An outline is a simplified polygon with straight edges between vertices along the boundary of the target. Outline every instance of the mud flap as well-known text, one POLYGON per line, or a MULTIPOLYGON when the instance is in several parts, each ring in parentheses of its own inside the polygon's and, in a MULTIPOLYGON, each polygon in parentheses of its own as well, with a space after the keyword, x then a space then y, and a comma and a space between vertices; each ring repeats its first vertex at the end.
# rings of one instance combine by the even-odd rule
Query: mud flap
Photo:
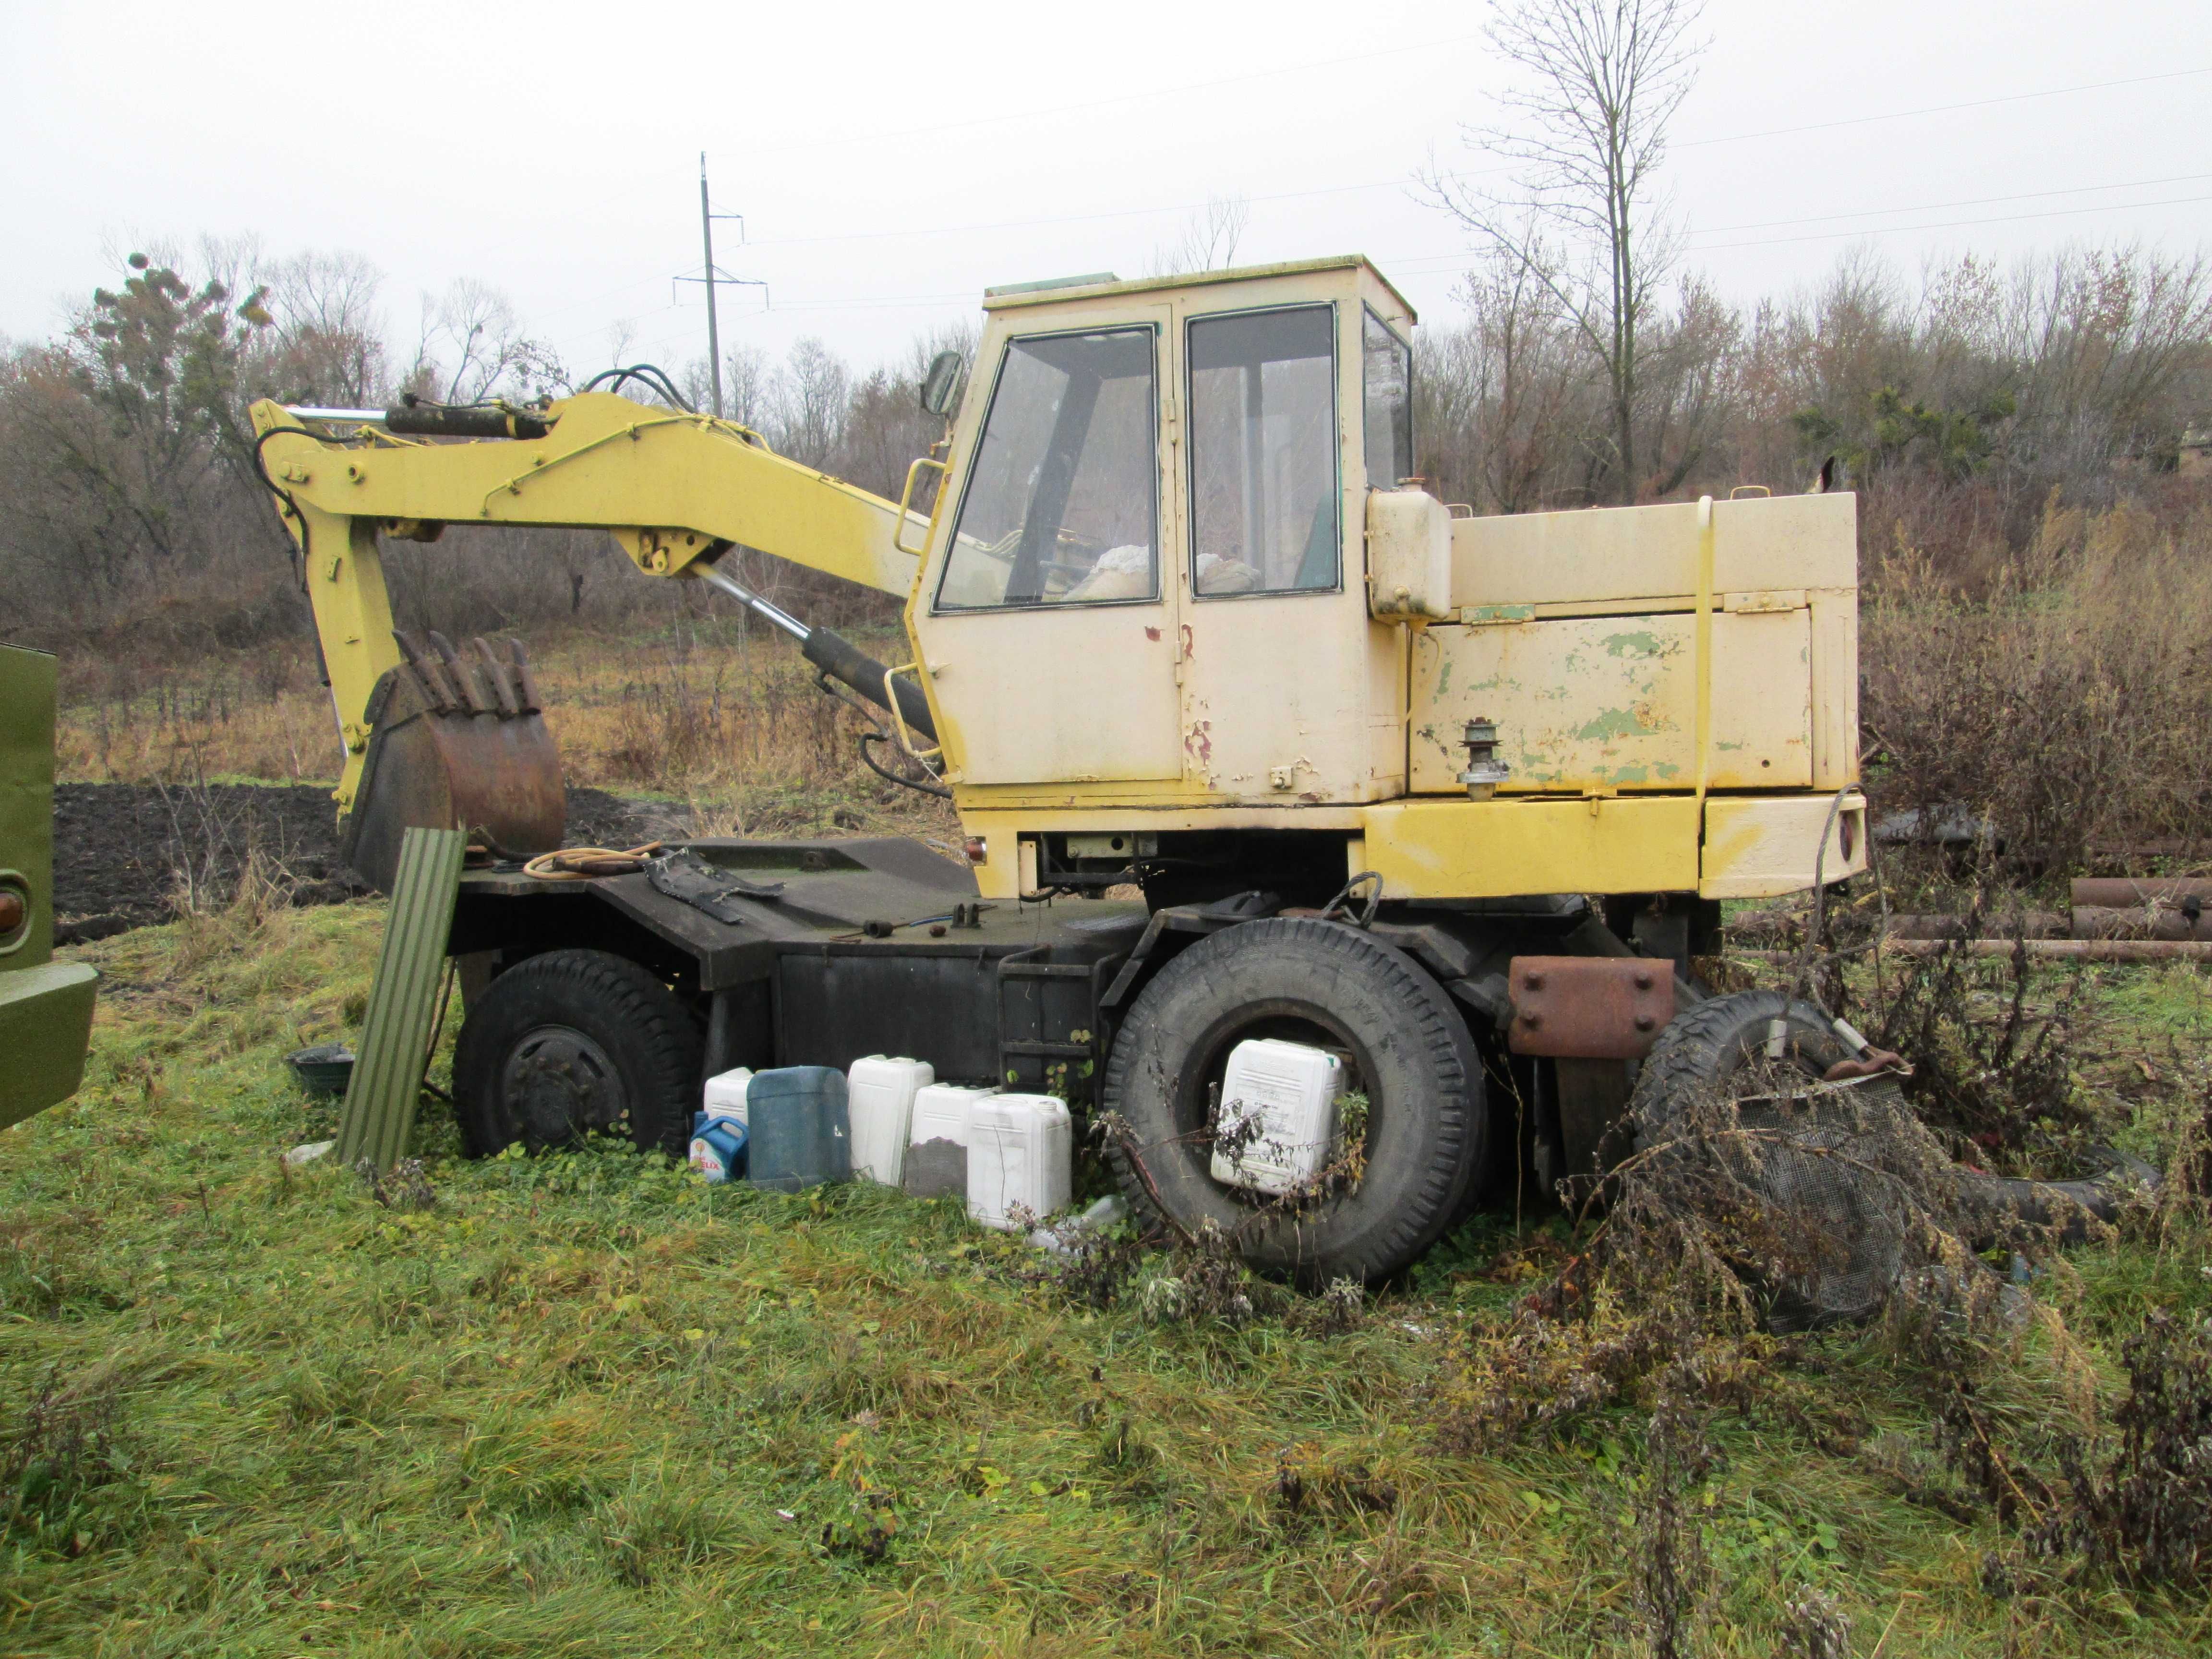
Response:
POLYGON ((410 828, 464 830, 470 843, 501 859, 526 859, 561 847, 565 829, 565 792, 557 748, 543 720, 537 688, 520 641, 508 639, 504 656, 480 637, 459 652, 435 631, 425 645, 404 634, 394 634, 406 659, 380 677, 366 709, 370 734, 362 778, 342 831, 342 852, 350 866, 380 891, 390 892, 404 833, 410 828))

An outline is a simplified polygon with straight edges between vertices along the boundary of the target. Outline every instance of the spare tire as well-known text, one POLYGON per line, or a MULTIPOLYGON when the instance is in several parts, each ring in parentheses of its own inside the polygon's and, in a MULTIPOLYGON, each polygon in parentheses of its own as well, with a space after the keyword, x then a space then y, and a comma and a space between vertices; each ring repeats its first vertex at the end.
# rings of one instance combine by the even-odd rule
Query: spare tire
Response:
POLYGON ((1852 1057, 1824 1012, 1814 1004, 1769 989, 1711 997, 1686 1010, 1668 1024, 1641 1065, 1628 1115, 1632 1122, 1650 1126, 1667 1121, 1677 1102, 1723 1086, 1747 1070, 1772 1065, 1818 1081, 1835 1063, 1852 1057))
POLYGON ((1134 1003, 1109 1052, 1103 1088, 1110 1158, 1125 1195, 1139 1219, 1191 1239, 1210 1228, 1231 1237, 1253 1266, 1313 1284, 1346 1278, 1376 1283, 1412 1263, 1447 1226, 1487 1147, 1481 1068, 1474 1042, 1450 996, 1411 958, 1350 925, 1310 918, 1275 918, 1228 927, 1189 947, 1159 972, 1134 1003), (1364 1169, 1352 1188, 1296 1207, 1278 1205, 1212 1178, 1208 1102, 1237 1042, 1261 1036, 1304 1042, 1349 1054, 1352 1087, 1366 1096, 1364 1169))
MULTIPOLYGON (((1748 1152, 1726 1137, 1683 1139, 1672 1167, 1694 1202, 1699 1169, 1711 1167, 1758 1199, 1749 1210, 1762 1224, 1820 1243, 1762 1285, 1769 1326, 1783 1332, 1864 1318, 1882 1305, 1922 1247, 1912 1242, 1930 1222, 1978 1250, 1997 1243, 2075 1243, 2088 1237, 2094 1222, 2113 1220, 2127 1188, 2149 1173, 2140 1164, 2089 1181, 2048 1182, 2002 1177, 1951 1163, 1938 1140, 1920 1122, 1893 1078, 1861 1079, 1808 1092, 1837 1061, 1852 1057, 1820 1008, 1768 990, 1711 999, 1672 1021, 1644 1062, 1630 1110, 1647 1153, 1663 1151, 1683 1109, 1697 1100, 1732 1097, 1759 1144, 1748 1152), (1881 1091, 1846 1104, 1844 1091, 1881 1091)), ((1666 1180, 1670 1165, 1655 1164, 1646 1177, 1666 1180)))

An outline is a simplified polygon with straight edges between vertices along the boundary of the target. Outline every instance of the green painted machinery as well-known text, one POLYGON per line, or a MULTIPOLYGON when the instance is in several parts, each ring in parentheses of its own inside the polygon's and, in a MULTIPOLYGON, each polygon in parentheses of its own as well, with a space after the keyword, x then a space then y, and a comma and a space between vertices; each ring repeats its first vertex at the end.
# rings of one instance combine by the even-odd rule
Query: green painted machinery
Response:
POLYGON ((43 653, 0 644, 0 1130, 70 1097, 82 1082, 99 975, 85 964, 52 962, 52 815, 55 763, 56 677, 54 659, 43 653))

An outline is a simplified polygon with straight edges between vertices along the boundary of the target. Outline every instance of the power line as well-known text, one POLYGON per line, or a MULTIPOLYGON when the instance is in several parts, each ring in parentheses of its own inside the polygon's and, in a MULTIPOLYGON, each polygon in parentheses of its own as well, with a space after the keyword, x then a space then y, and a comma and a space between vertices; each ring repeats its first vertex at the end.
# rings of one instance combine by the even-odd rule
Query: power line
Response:
MULTIPOLYGON (((749 246, 765 247, 892 239, 911 239, 1084 222, 1201 210, 1210 204, 1200 202, 955 225, 935 225, 907 229, 823 234, 819 235, 769 239, 751 242, 749 246)), ((1247 203, 1279 201, 1389 188, 1402 188, 1407 181, 1403 177, 1378 181, 1243 196, 1247 203)))
MULTIPOLYGON (((815 235, 764 239, 747 244, 757 247, 805 246, 851 241, 914 239, 1086 222, 1200 210, 1206 203, 1180 203, 1146 207, 950 225, 939 224, 900 229, 831 233, 815 235)), ((1685 148, 1752 140, 1790 133, 1861 125, 2151 82, 2212 74, 2212 67, 2124 80, 2089 83, 1802 126, 1712 137, 1676 146, 1685 148)), ((1402 177, 1340 185, 1245 195, 1247 202, 1272 202, 1405 187, 1408 180, 1402 177)), ((1475 176, 1515 170, 1510 166, 1480 169, 1475 176)))
POLYGON ((2212 201, 2212 193, 2147 203, 2103 204, 1914 225, 1880 227, 1859 230, 1822 233, 1782 238, 1767 238, 1748 242, 1708 245, 1697 250, 1701 252, 1734 248, 1773 246, 1814 240, 1846 239, 1863 235, 1896 234, 2085 214, 2191 204, 2212 201))
MULTIPOLYGON (((1751 230, 1836 222, 1841 220, 1939 210, 2061 196, 2158 186, 2212 179, 2212 173, 2198 173, 2149 179, 1950 201, 1911 207, 1884 208, 1794 219, 1712 227, 1690 232, 1692 237, 1751 230)), ((2112 204, 2106 206, 2122 208, 2134 204, 2112 204)))
MULTIPOLYGON (((2212 74, 2212 66, 2068 86, 1789 127, 1684 141, 1674 148, 1693 148, 1854 126, 2212 74)), ((915 239, 1108 221, 1199 210, 1206 204, 1185 203, 1147 207, 952 225, 938 224, 903 229, 833 233, 808 236, 772 238, 747 243, 755 247, 816 246, 844 242, 915 239)), ((1060 113, 1162 96, 1464 43, 1478 36, 1463 35, 1375 52, 1325 60, 1074 105, 1033 113, 1060 113)), ((1249 202, 1276 202, 1405 187, 1408 181, 1402 178, 1246 196, 1249 202)), ((664 279, 655 275, 622 285, 592 299, 577 301, 538 314, 556 318, 664 279)), ((1029 117, 1019 113, 906 130, 874 137, 904 137, 1029 117)), ((809 148, 796 144, 748 152, 748 155, 767 155, 809 148)), ((1502 166, 1458 176, 1477 176, 1513 170, 1502 166)), ((1711 234, 1764 226, 1716 228, 1711 234)))
MULTIPOLYGON (((1916 224, 1877 226, 1783 238, 1764 238, 1734 243, 1709 245, 1691 249, 1694 252, 1778 245, 1803 241, 1907 234, 1927 231, 2109 211, 2124 211, 2212 201, 2210 194, 2149 202, 2105 204, 1916 224)), ((1431 275, 1472 257, 1469 251, 1378 259, 1389 271, 1431 275)), ((2179 182, 2212 175, 2197 174, 2144 183, 2179 182)), ((1755 225, 1717 228, 1708 234, 1759 228, 1755 225)), ((1906 212, 1934 210, 1930 208, 1905 208, 1869 211, 1906 212)), ((1984 198, 1991 203, 2026 198, 1984 198)), ((1774 223, 1787 224, 1818 221, 1784 221, 1774 223)), ((2126 188, 2117 185, 2084 189, 2126 188)), ((2067 194, 2072 191, 2035 192, 2034 194, 2067 194)))
MULTIPOLYGON (((1346 54, 1304 63, 1097 99, 1079 103, 1058 103, 1048 106, 889 131, 859 133, 836 143, 869 143, 1068 114, 1188 94, 1282 76, 1340 67, 1463 44, 1482 38, 1478 32, 1359 53, 1346 54)), ((745 150, 747 159, 783 154, 801 153, 826 147, 819 139, 745 150)))
MULTIPOLYGON (((1863 236, 1890 235, 2100 212, 2212 202, 2212 193, 2147 203, 2102 204, 1913 225, 1880 227, 1710 246, 1695 251, 1706 252, 1863 236)), ((979 297, 969 290, 956 293, 898 296, 866 296, 808 301, 777 307, 780 314, 829 311, 939 307, 975 304, 979 297)), ((1469 257, 1466 252, 1377 258, 1386 274, 1436 274, 1469 257)), ((1897 212, 1921 211, 1926 209, 1898 209, 1897 212)), ((2209 175, 2182 175, 2185 178, 2212 177, 2209 175)), ((2123 188, 2116 185, 2083 188, 2123 188)), ((1988 200, 2021 199, 1997 198, 1988 200)))
POLYGON ((2014 102, 2212 74, 2212 66, 2147 76, 2056 88, 1922 108, 1782 128, 1685 141, 1671 148, 1684 149, 1834 129, 1989 106, 2014 102))

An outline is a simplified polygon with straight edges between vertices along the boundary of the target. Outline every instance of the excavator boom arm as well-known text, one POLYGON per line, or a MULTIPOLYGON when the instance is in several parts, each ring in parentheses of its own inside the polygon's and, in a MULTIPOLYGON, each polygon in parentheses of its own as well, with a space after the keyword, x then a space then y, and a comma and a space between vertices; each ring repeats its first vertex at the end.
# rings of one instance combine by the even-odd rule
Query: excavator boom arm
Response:
MULTIPOLYGON (((916 556, 900 549, 898 505, 771 452, 747 428, 712 417, 644 405, 616 395, 585 392, 509 427, 544 434, 431 443, 365 423, 345 431, 266 400, 253 406, 258 459, 297 542, 347 757, 337 796, 342 813, 351 809, 369 738, 368 701, 380 677, 401 664, 379 550, 379 534, 433 540, 447 526, 474 524, 606 529, 647 574, 681 578, 732 544, 753 548, 904 599, 915 580, 916 556)), ((927 521, 910 514, 905 539, 918 546, 927 521)), ((809 659, 836 653, 826 635, 809 659)))

